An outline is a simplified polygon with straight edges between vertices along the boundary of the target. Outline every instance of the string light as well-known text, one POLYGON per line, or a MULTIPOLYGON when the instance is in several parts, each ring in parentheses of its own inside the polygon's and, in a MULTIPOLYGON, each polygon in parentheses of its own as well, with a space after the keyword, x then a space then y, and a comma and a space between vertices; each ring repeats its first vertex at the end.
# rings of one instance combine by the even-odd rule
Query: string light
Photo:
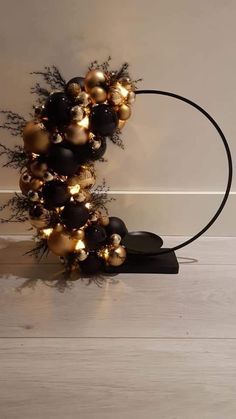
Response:
POLYGON ((82 240, 78 240, 75 246, 75 250, 78 251, 85 249, 85 244, 82 240))
POLYGON ((71 186, 68 187, 71 195, 75 195, 79 193, 80 189, 80 185, 78 184, 71 186))

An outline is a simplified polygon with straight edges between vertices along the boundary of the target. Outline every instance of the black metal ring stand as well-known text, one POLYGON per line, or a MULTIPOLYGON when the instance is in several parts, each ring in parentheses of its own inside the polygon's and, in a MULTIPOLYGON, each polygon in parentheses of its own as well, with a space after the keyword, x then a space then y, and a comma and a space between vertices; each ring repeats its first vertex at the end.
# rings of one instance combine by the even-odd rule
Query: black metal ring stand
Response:
POLYGON ((172 248, 166 249, 162 251, 155 253, 157 255, 172 252, 184 247, 191 243, 197 239, 207 231, 213 224, 219 216, 223 209, 226 203, 229 196, 230 191, 232 182, 233 169, 232 160, 230 149, 227 141, 221 129, 215 120, 211 116, 211 115, 200 106, 192 101, 184 97, 174 93, 156 90, 137 90, 135 95, 146 94, 155 94, 172 97, 188 104, 196 109, 204 115, 211 123, 217 131, 223 143, 227 158, 228 168, 228 177, 226 189, 221 203, 216 212, 209 222, 199 232, 189 239, 182 243, 172 248))

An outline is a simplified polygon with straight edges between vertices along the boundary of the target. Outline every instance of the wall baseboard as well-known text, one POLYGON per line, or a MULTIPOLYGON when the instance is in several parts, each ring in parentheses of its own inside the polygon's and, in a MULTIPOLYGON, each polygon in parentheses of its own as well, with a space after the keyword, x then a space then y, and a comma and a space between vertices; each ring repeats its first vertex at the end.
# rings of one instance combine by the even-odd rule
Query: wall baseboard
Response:
MULTIPOLYGON (((130 191, 112 191, 108 195, 116 199, 108 204, 109 215, 119 216, 125 221, 129 230, 144 230, 156 232, 157 234, 171 236, 190 236, 200 230, 209 220, 215 212, 223 196, 223 192, 174 192, 130 191)), ((227 236, 236 236, 236 193, 232 193, 226 206, 222 214, 215 224, 205 235, 222 237, 227 236)), ((25 234, 30 233, 29 229, 30 227, 29 223, 7 223, 0 225, 0 234, 25 234)), ((7 201, 15 191, 8 190, 6 191, 0 191, 0 205, 7 201)), ((7 216, 6 210, 1 216, 7 216)))

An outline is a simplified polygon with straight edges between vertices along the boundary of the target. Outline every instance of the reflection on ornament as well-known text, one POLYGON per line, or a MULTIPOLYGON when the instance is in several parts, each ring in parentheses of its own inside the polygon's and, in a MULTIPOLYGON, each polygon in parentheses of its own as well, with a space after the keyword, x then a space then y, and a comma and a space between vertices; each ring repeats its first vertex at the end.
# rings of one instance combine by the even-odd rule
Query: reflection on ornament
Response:
POLYGON ((121 240, 121 236, 117 234, 112 234, 110 237, 111 242, 113 246, 118 247, 120 244, 121 240))
POLYGON ((48 238, 51 234, 53 231, 53 229, 51 228, 46 228, 48 229, 44 229, 40 231, 43 233, 44 238, 48 238))
POLYGON ((78 251, 82 249, 85 249, 85 244, 82 240, 78 240, 75 246, 75 250, 78 251))
POLYGON ((75 106, 71 109, 71 113, 72 117, 73 120, 78 122, 82 120, 84 116, 84 111, 81 106, 77 106, 79 105, 75 106))
POLYGON ((89 119, 87 115, 79 122, 78 126, 79 125, 81 127, 83 127, 87 129, 89 126, 89 119))
POLYGON ((69 188, 69 190, 71 195, 75 195, 79 193, 80 189, 80 185, 78 184, 76 184, 72 186, 68 186, 69 188))
POLYGON ((85 79, 84 84, 85 82, 85 90, 88 92, 90 92, 92 88, 96 87, 97 86, 103 86, 106 80, 105 74, 100 70, 99 69, 95 69, 90 71, 89 71, 86 76, 85 79))
POLYGON ((77 230, 72 233, 72 237, 76 239, 82 241, 80 240, 84 240, 85 236, 84 230, 80 229, 78 230, 77 230))
POLYGON ((87 252, 83 249, 81 249, 78 253, 78 260, 80 261, 84 261, 88 256, 88 252, 87 252))
POLYGON ((121 83, 117 83, 116 85, 116 89, 120 92, 121 95, 124 99, 127 98, 128 94, 129 93, 127 88, 124 87, 121 83))

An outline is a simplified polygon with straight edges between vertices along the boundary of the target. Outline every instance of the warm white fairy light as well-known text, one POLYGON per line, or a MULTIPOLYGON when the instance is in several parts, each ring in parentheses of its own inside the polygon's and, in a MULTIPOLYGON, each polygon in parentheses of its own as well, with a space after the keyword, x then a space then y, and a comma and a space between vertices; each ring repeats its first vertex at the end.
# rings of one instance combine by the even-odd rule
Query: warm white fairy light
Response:
POLYGON ((47 237, 49 237, 53 230, 52 228, 46 228, 48 229, 43 229, 42 231, 44 236, 47 237))
POLYGON ((89 127, 89 117, 86 115, 79 123, 78 121, 78 125, 82 127, 87 128, 89 127))
POLYGON ((79 193, 80 189, 80 185, 79 184, 75 184, 77 185, 69 186, 69 190, 71 195, 75 195, 79 193))
POLYGON ((91 202, 90 204, 89 202, 85 204, 85 207, 88 209, 90 209, 92 205, 91 206, 91 202))
POLYGON ((75 246, 75 250, 78 251, 84 249, 85 249, 85 244, 82 240, 78 240, 75 246))

